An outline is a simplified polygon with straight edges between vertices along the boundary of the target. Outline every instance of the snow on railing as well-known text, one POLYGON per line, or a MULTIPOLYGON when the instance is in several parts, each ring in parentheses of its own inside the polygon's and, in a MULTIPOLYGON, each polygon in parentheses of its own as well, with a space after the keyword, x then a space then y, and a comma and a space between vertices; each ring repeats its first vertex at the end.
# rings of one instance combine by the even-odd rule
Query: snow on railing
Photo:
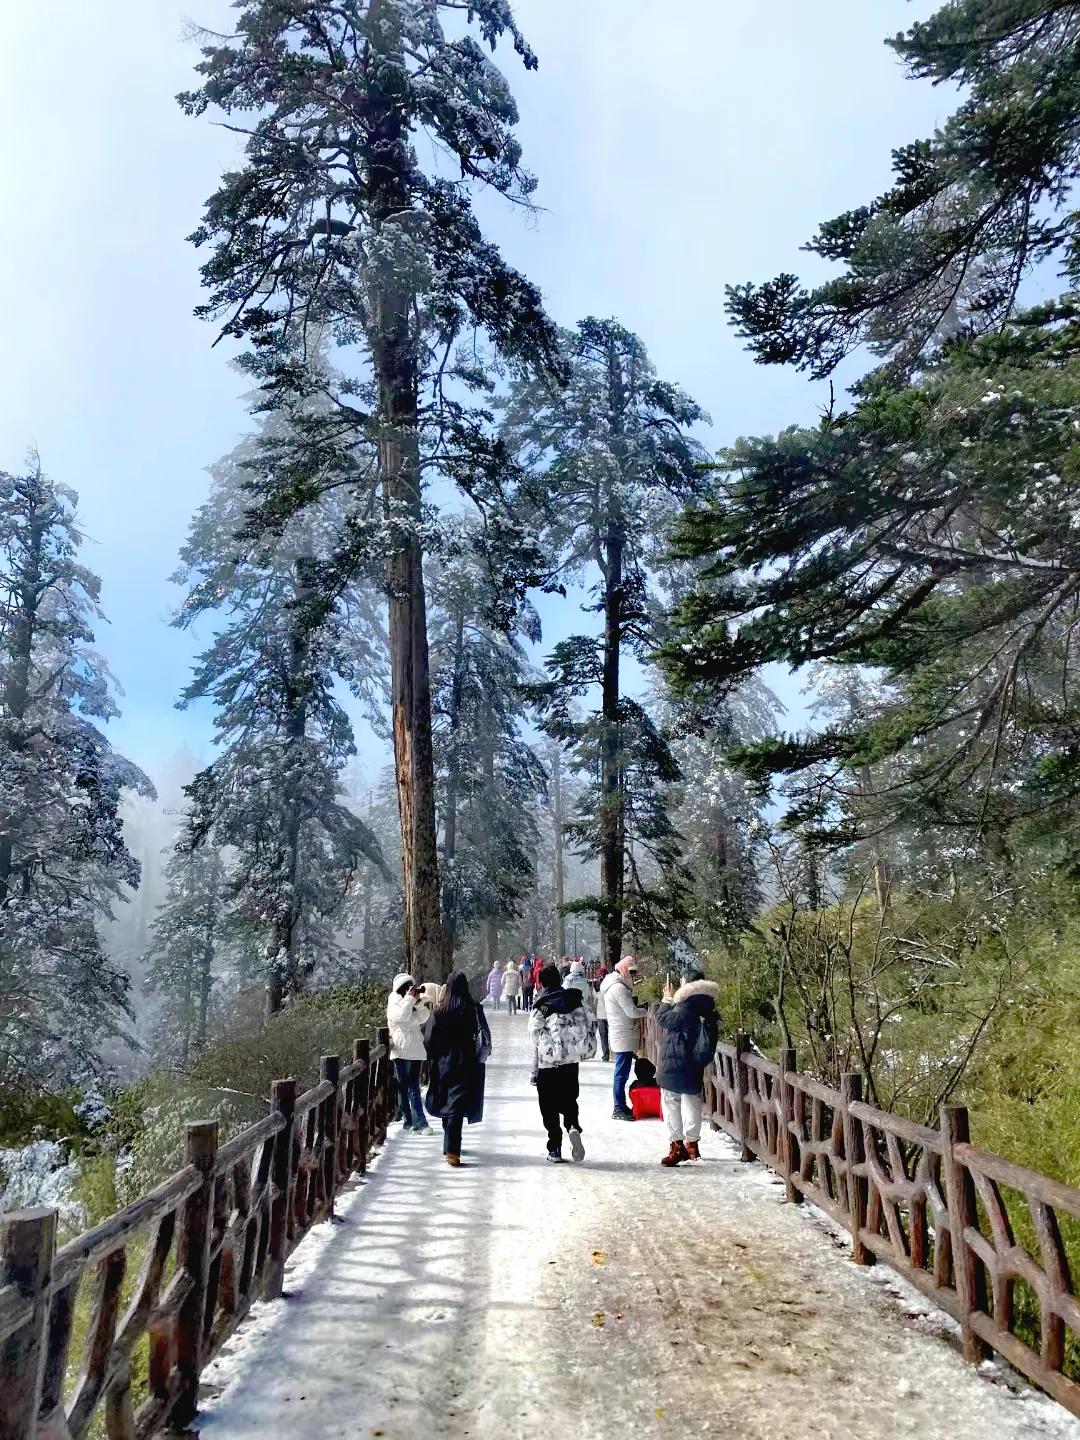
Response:
POLYGON ((343 1066, 337 1056, 323 1057, 320 1083, 298 1097, 293 1079, 274 1082, 270 1114, 220 1147, 216 1122, 188 1124, 184 1168, 101 1224, 55 1249, 57 1211, 45 1208, 10 1211, 0 1218, 0 1440, 82 1440, 100 1415, 108 1440, 130 1440, 189 1428, 197 1413, 200 1374, 257 1299, 280 1296, 286 1259, 315 1222, 331 1218, 336 1194, 353 1173, 364 1174, 371 1148, 383 1142, 392 1109, 388 1032, 380 1031, 376 1047, 357 1039, 351 1063, 343 1066), (69 1397, 66 1386, 80 1284, 93 1273, 93 1296, 76 1384, 69 1397), (130 1262, 141 1255, 141 1267, 132 1287, 124 1287, 130 1262))
MULTIPOLYGON (((757 1158, 782 1178, 790 1201, 810 1201, 850 1232, 854 1262, 866 1266, 881 1258, 960 1324, 965 1358, 976 1364, 992 1349, 1075 1415, 1080 1415, 1080 1302, 1074 1295, 1062 1225, 1069 1226, 1075 1255, 1080 1248, 1080 1191, 971 1146, 967 1107, 942 1106, 939 1129, 931 1129, 863 1103, 861 1074, 844 1074, 839 1091, 798 1070, 794 1050, 783 1050, 777 1063, 760 1056, 748 1035, 738 1034, 734 1044, 720 1043, 705 1077, 706 1111, 714 1127, 737 1141, 743 1162, 757 1158)), ((655 1026, 647 1024, 647 1049, 656 1062, 655 1026)))

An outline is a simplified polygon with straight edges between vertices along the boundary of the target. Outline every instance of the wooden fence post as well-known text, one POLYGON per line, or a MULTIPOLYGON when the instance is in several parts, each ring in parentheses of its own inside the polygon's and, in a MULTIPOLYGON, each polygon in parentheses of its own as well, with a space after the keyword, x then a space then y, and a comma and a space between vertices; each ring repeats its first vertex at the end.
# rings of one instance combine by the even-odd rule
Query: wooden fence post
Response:
POLYGON ((0 1219, 0 1288, 11 1286, 33 1308, 25 1324, 7 1338, 0 1349, 0 1440, 35 1440, 46 1351, 45 1337, 48 1325, 57 1215, 54 1209, 37 1207, 11 1211, 0 1219))
POLYGON ((362 1177, 366 1172, 368 1157, 369 1116, 371 1095, 370 1078, 370 1041, 366 1038, 354 1039, 353 1050, 353 1062, 364 1062, 365 1068, 357 1083, 358 1103, 357 1128, 357 1170, 362 1177))
POLYGON ((340 1133, 341 1109, 340 1060, 337 1055, 321 1057, 321 1078, 334 1086, 332 1094, 324 1101, 323 1152, 320 1158, 328 1219, 333 1218, 338 1176, 338 1149, 340 1133))
POLYGON ((378 1064, 378 1143, 384 1143, 392 1107, 392 1089, 390 1055, 390 1033, 386 1027, 377 1031, 377 1041, 383 1052, 378 1064))
POLYGON ((292 1163, 296 1080, 289 1078, 273 1082, 271 1094, 273 1109, 282 1116, 284 1125, 275 1137, 271 1172, 272 1196, 269 1241, 269 1264, 264 1292, 266 1298, 276 1298, 282 1294, 285 1262, 288 1251, 288 1235, 292 1196, 292 1163))
POLYGON ((845 1155, 848 1210, 852 1239, 852 1258, 856 1264, 869 1266, 875 1262, 875 1256, 866 1246, 862 1236, 867 1214, 868 1188, 866 1178, 856 1174, 855 1167, 862 1164, 865 1158, 861 1125, 850 1112, 850 1105, 862 1099, 862 1074, 857 1072, 844 1072, 841 1081, 841 1104, 845 1155))
POLYGON ((735 1037, 736 1057, 734 1071, 736 1120, 740 1147, 740 1161, 750 1162, 754 1157, 749 1144, 750 1115, 749 1098, 749 1084, 744 1055, 752 1050, 751 1036, 746 1032, 738 1032, 735 1037))
POLYGON ((971 1330, 969 1317, 975 1311, 987 1312, 986 1276, 982 1262, 967 1244, 964 1231, 969 1227, 977 1227, 977 1207, 974 1183, 968 1169, 955 1157, 955 1147, 970 1141, 969 1117, 967 1107, 958 1105, 944 1105, 940 1117, 947 1203, 949 1214, 955 1285, 959 1303, 964 1359, 976 1364, 988 1355, 988 1346, 971 1330))
POLYGON ((779 1139, 779 1152, 785 1186, 786 1200, 798 1204, 802 1198, 796 1184, 796 1177, 799 1160, 798 1149, 793 1131, 794 1119, 794 1092, 787 1079, 787 1071, 796 1071, 797 1065, 796 1051, 792 1048, 781 1049, 779 1058, 780 1078, 780 1104, 782 1129, 779 1139))
POLYGON ((171 1421, 173 1429, 183 1429, 192 1425, 197 1415, 199 1382, 203 1361, 210 1295, 210 1264, 215 1188, 214 1170, 218 1141, 217 1122, 197 1122, 186 1127, 185 1165, 194 1165, 203 1175, 202 1183, 185 1203, 181 1217, 177 1251, 177 1272, 189 1278, 191 1288, 179 1311, 177 1322, 176 1353, 178 1385, 171 1421))

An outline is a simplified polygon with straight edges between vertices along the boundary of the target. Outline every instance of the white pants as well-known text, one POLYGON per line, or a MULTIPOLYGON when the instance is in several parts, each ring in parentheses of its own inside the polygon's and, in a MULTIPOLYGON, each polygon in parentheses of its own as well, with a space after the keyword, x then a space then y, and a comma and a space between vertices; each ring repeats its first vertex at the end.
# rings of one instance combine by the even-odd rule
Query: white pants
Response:
POLYGON ((703 1097, 699 1094, 683 1094, 665 1089, 661 1091, 662 1112, 672 1140, 698 1141, 701 1132, 703 1111, 703 1097))

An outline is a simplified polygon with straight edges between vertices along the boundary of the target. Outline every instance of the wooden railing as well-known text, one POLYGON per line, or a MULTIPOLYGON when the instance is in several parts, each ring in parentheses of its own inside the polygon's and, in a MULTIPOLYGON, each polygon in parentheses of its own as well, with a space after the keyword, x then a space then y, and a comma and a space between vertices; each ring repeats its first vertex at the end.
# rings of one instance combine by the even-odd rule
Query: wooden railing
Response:
MULTIPOLYGON (((966 1106, 943 1106, 938 1129, 928 1128, 863 1103, 861 1074, 844 1074, 839 1091, 798 1070, 794 1050, 785 1050, 776 1063, 757 1053, 747 1035, 738 1035, 734 1044, 721 1043, 705 1078, 706 1111, 713 1125, 737 1142, 744 1162, 756 1157, 783 1179, 789 1200, 810 1200, 850 1233, 855 1263, 868 1265, 880 1258, 960 1323, 965 1358, 976 1363, 992 1349, 1076 1415, 1080 1415, 1080 1301, 1075 1297, 1061 1225, 1080 1223, 1080 1191, 972 1146, 966 1106), (1018 1284, 1025 1286, 1026 1305, 1017 1306, 1018 1284), (1067 1341, 1072 1336, 1072 1362, 1067 1366, 1067 1341)), ((656 1034, 650 1023, 648 1047, 655 1062, 656 1034)))
POLYGON ((197 1413, 200 1374, 257 1299, 281 1295, 285 1261, 315 1222, 332 1217, 336 1194, 353 1173, 364 1174, 371 1149, 383 1142, 392 1109, 388 1036, 383 1030, 374 1049, 367 1040, 356 1040, 350 1064, 334 1055, 322 1059, 320 1083, 299 1096, 293 1079, 274 1082, 269 1115, 220 1146, 216 1122, 188 1124, 184 1168, 101 1224, 56 1250, 56 1212, 45 1209, 13 1211, 0 1219, 0 1440, 82 1440, 100 1415, 108 1440, 134 1440, 190 1427, 197 1413), (78 1290, 88 1275, 94 1277, 91 1311, 74 1388, 67 1386, 78 1290), (145 1347, 146 1390, 136 1405, 134 1361, 145 1347), (121 1314, 129 1261, 141 1253, 141 1268, 121 1314))

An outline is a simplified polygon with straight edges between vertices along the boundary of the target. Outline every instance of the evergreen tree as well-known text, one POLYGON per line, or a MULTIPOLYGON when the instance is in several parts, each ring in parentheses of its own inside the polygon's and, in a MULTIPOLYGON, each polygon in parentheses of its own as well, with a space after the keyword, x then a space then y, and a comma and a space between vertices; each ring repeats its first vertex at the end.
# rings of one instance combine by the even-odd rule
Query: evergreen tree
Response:
MULTIPOLYGON (((489 967, 498 957, 498 928, 517 917, 536 882, 537 809, 545 791, 545 770, 522 734, 526 661, 518 634, 504 632, 498 617, 503 601, 492 581, 483 552, 470 542, 481 538, 465 528, 454 557, 432 567, 432 645, 435 746, 442 845, 443 925, 449 944, 456 944, 464 931, 480 925, 483 963, 489 967)), ((519 610, 517 630, 529 638, 539 638, 538 621, 529 606, 519 610)))
MULTIPOLYGON (((471 208, 470 191, 487 188, 525 205, 534 187, 513 134, 518 112, 505 81, 471 33, 446 36, 441 16, 467 20, 492 47, 507 34, 528 69, 537 64, 503 0, 480 0, 466 8, 424 0, 313 0, 301 6, 242 0, 235 38, 208 43, 200 69, 204 84, 180 101, 193 114, 216 106, 235 124, 249 111, 245 164, 224 177, 193 239, 214 249, 202 272, 211 295, 203 313, 224 319, 224 333, 250 341, 249 361, 274 396, 306 383, 313 336, 332 335, 348 377, 333 390, 335 430, 361 433, 378 446, 375 466, 357 471, 354 484, 366 499, 341 542, 333 574, 351 582, 353 567, 383 561, 388 592, 393 728, 401 824, 406 950, 414 974, 443 975, 448 965, 440 925, 424 559, 433 514, 424 506, 427 481, 436 472, 454 482, 483 510, 500 505, 505 456, 488 432, 485 411, 469 401, 488 386, 475 339, 487 335, 497 351, 531 364, 555 366, 555 338, 535 288, 508 267, 482 235, 471 208), (450 156, 461 178, 452 178, 442 156, 450 156)), ((314 487, 289 485, 272 496, 268 509, 277 513, 309 502, 314 487)))
POLYGON ((220 973, 225 889, 225 872, 219 848, 210 840, 193 847, 182 842, 169 848, 164 869, 166 894, 151 927, 151 941, 146 954, 148 984, 159 1000, 155 1048, 162 1058, 185 1067, 207 1047, 213 990, 220 973))
POLYGON ((384 639, 371 594, 356 586, 328 598, 318 585, 319 568, 351 519, 347 504, 334 489, 281 524, 279 534, 259 541, 241 539, 253 485, 265 484, 266 469, 285 453, 298 469, 291 428, 273 415, 262 432, 214 469, 211 494, 194 518, 176 579, 190 588, 176 623, 185 627, 205 612, 225 614, 213 643, 202 655, 180 704, 210 697, 216 707, 215 732, 221 753, 187 788, 192 810, 191 844, 212 840, 235 849, 229 912, 235 924, 245 921, 265 935, 266 1009, 272 1015, 338 950, 333 927, 361 857, 383 864, 370 827, 343 802, 343 775, 355 748, 350 721, 335 691, 344 681, 377 720, 383 695, 384 639))
POLYGON ((729 311, 760 362, 796 364, 824 376, 851 350, 868 343, 899 373, 907 373, 945 338, 996 330, 1013 312, 1021 279, 1037 263, 1058 258, 1073 285, 1080 281, 1080 223, 1071 192, 1080 161, 1080 8, 1057 0, 948 0, 935 14, 889 42, 913 76, 962 86, 965 98, 932 139, 915 142, 893 152, 895 182, 885 194, 824 224, 806 249, 824 259, 842 264, 846 273, 808 290, 790 273, 762 285, 728 287, 729 311))
POLYGON ((887 780, 860 809, 868 826, 852 812, 822 826, 824 841, 841 844, 863 833, 928 826, 966 833, 1002 859, 1015 826, 1037 831, 1058 851, 1073 852, 1079 790, 1074 627, 1080 592, 1075 483, 1080 405, 1080 356, 1073 305, 1066 303, 1021 316, 1000 335, 956 343, 910 387, 871 389, 850 412, 809 431, 790 430, 774 440, 741 441, 724 459, 729 482, 722 500, 687 514, 676 543, 680 552, 708 562, 701 583, 678 612, 676 632, 664 651, 668 672, 686 695, 701 705, 715 704, 761 665, 774 660, 795 667, 823 659, 876 672, 885 688, 871 707, 829 719, 816 735, 765 740, 743 750, 739 761, 753 778, 841 765, 851 777, 887 766, 887 780))
POLYGON ((665 866, 676 845, 664 812, 662 788, 679 774, 666 742, 641 705, 623 694, 623 655, 647 661, 655 644, 656 603, 650 589, 650 568, 660 563, 666 529, 680 505, 701 492, 703 452, 688 430, 707 416, 675 385, 659 380, 641 341, 616 321, 588 318, 564 339, 570 378, 563 392, 526 376, 515 385, 505 413, 505 438, 543 485, 547 543, 570 579, 589 580, 604 624, 600 636, 577 635, 557 645, 548 662, 549 685, 534 694, 546 711, 548 731, 572 748, 574 763, 594 781, 589 809, 574 822, 574 835, 599 858, 600 882, 595 908, 600 921, 604 959, 613 966, 621 951, 628 882, 639 903, 651 892, 630 844, 634 836, 665 866), (597 711, 580 718, 572 702, 599 693, 597 711))
POLYGON ((102 1041, 123 1033, 130 1010, 127 975, 106 957, 98 926, 110 919, 112 902, 139 883, 139 865, 125 846, 119 808, 125 788, 152 795, 151 783, 135 766, 114 753, 97 724, 117 715, 114 680, 93 646, 95 621, 100 619, 100 582, 77 558, 81 543, 74 492, 49 480, 34 457, 28 474, 0 474, 0 1084, 68 1083, 94 1070, 102 1041))

